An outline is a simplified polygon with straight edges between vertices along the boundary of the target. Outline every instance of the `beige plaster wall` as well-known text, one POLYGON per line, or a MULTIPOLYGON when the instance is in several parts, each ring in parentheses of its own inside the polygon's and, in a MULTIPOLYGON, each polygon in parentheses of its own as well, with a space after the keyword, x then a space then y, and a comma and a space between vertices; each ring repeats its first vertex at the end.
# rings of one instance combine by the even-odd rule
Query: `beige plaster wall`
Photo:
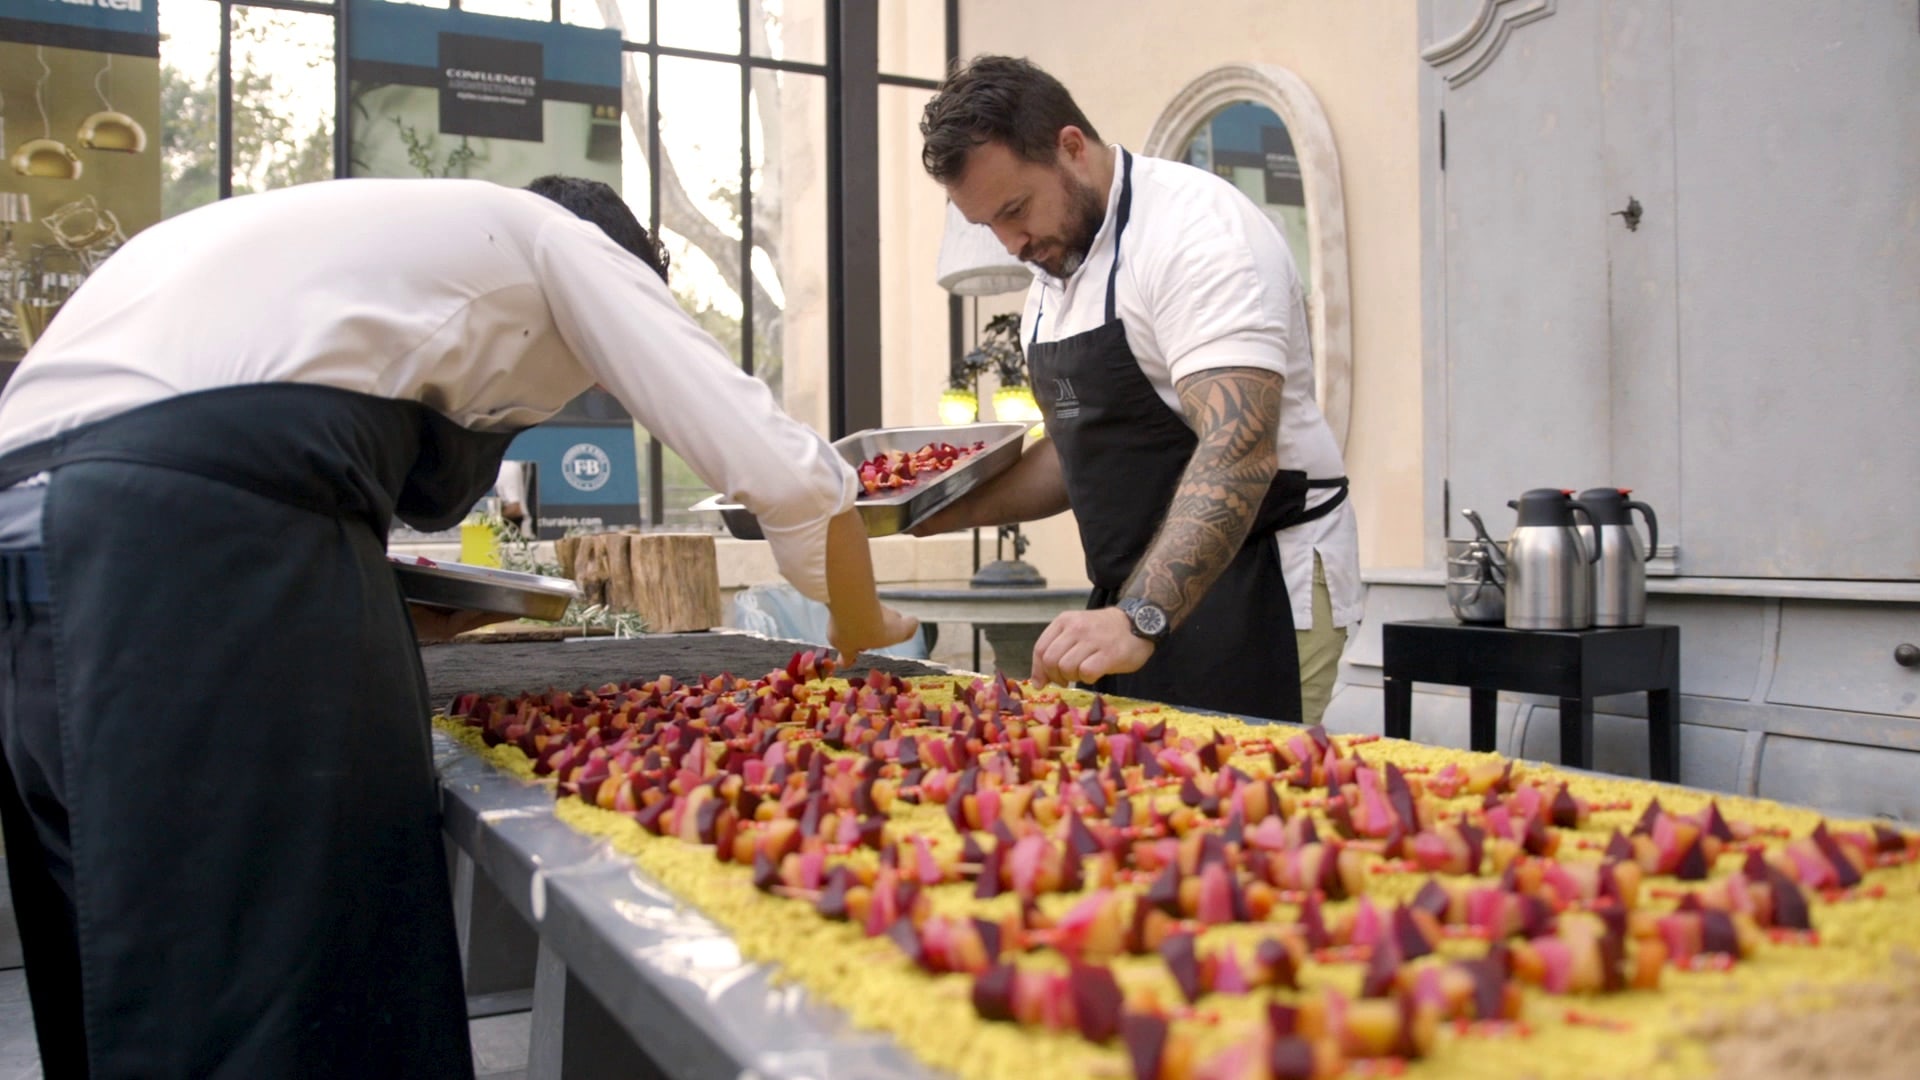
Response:
MULTIPOLYGON (((993 52, 1027 56, 1063 80, 1105 139, 1138 147, 1171 97, 1200 74, 1223 63, 1252 62, 1283 65, 1302 77, 1321 100, 1338 146, 1345 188, 1353 313, 1353 412, 1347 459, 1359 521, 1363 567, 1418 566, 1421 561, 1421 328, 1417 6, 1409 0, 1184 0, 1180 3, 1110 3, 1093 0, 961 0, 962 55, 993 52)), ((1084 581, 1077 535, 1066 517, 1034 526, 1035 547, 1028 556, 1054 584, 1084 581)), ((888 403, 893 405, 896 378, 921 398, 929 365, 944 365, 944 338, 936 349, 928 326, 910 358, 887 354, 888 403), (931 362, 918 354, 929 347, 940 355, 931 362)), ((1018 304, 1012 297, 981 306, 986 315, 1018 304)), ((931 277, 930 253, 920 273, 931 277)))

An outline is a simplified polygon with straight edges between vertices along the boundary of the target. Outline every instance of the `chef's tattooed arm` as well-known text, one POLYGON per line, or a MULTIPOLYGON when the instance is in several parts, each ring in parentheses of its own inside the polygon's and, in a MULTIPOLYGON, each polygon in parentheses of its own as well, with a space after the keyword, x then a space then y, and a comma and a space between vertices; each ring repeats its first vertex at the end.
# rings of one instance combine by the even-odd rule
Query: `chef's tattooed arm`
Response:
POLYGON ((1183 412, 1200 440, 1173 496, 1160 530, 1122 592, 1123 597, 1141 597, 1162 607, 1175 627, 1187 617, 1241 549, 1278 467, 1277 441, 1284 384, 1281 374, 1252 367, 1207 370, 1182 380, 1176 386, 1183 412))

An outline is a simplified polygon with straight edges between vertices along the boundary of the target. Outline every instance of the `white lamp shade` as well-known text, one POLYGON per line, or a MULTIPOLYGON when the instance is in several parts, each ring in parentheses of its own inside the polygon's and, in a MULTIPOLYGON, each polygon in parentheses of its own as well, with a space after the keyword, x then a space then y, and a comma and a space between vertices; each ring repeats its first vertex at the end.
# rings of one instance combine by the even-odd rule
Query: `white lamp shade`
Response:
POLYGON ((947 205, 946 223, 937 260, 937 281, 941 287, 954 294, 966 296, 988 296, 1026 290, 1032 278, 1032 271, 1004 249, 989 227, 970 223, 950 201, 947 205))

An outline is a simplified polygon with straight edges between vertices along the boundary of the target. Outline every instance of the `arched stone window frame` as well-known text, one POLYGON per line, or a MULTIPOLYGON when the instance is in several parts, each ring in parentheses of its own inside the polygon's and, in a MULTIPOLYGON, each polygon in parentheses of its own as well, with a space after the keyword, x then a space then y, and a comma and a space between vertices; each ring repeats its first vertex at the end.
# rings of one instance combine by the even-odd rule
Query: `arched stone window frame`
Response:
POLYGON ((1249 101, 1271 108, 1285 123, 1301 165, 1311 257, 1306 296, 1318 402, 1341 448, 1346 446, 1351 414, 1352 374, 1352 327, 1344 202, 1338 154, 1329 124, 1317 97, 1300 77, 1278 65, 1244 63, 1216 67, 1193 80, 1173 97, 1151 128, 1141 152, 1154 157, 1175 158, 1201 124, 1229 105, 1249 101))

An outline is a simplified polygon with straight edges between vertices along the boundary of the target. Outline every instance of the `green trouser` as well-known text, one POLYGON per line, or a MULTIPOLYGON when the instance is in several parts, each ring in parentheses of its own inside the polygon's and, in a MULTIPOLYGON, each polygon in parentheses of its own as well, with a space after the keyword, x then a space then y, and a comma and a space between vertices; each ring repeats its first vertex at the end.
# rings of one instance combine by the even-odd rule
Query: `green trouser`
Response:
POLYGON ((1330 596, 1321 559, 1315 552, 1312 590, 1312 630, 1296 630, 1301 686, 1302 720, 1309 725, 1320 723, 1330 700, 1347 635, 1347 628, 1334 626, 1330 596))

